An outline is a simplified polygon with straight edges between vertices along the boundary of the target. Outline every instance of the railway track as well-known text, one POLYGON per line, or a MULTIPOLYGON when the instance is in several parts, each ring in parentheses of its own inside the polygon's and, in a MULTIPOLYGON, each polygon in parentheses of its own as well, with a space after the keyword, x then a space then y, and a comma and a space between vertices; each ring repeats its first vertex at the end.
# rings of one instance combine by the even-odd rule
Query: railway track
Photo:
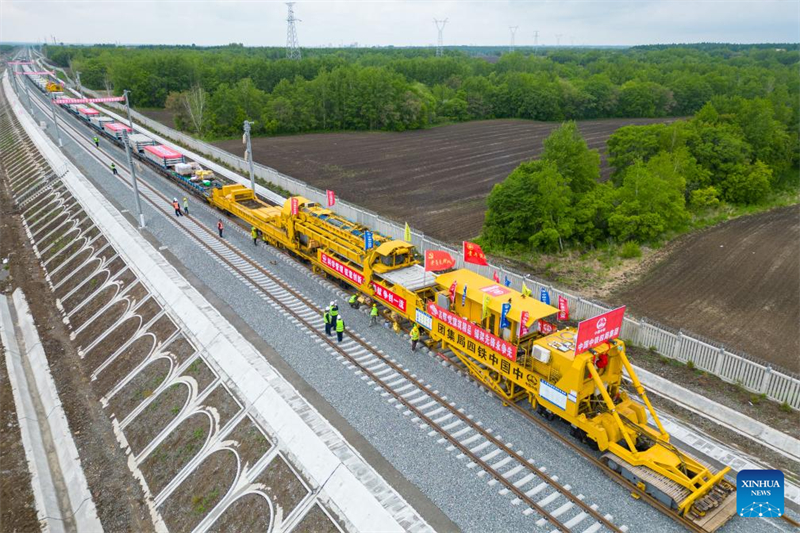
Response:
MULTIPOLYGON (((349 333, 347 342, 337 345, 325 337, 318 324, 322 310, 292 288, 289 284, 273 275, 233 246, 218 241, 214 232, 202 226, 190 231, 181 224, 174 224, 207 250, 216 260, 261 294, 263 299, 299 326, 327 344, 326 350, 365 378, 372 380, 387 399, 422 428, 427 428, 431 436, 440 435, 439 441, 469 460, 466 468, 480 467, 479 477, 490 476, 492 485, 502 484, 501 494, 513 494, 512 504, 518 506, 524 503, 524 514, 538 513, 541 517, 536 524, 541 526, 549 522, 559 531, 578 531, 581 524, 589 526, 584 531, 612 530, 625 532, 626 526, 618 527, 611 523, 612 517, 600 514, 596 506, 584 504, 583 495, 573 496, 570 485, 559 485, 557 476, 548 476, 545 467, 538 468, 511 445, 494 436, 444 397, 429 388, 395 361, 387 357, 360 337, 349 333)), ((678 515, 602 463, 598 457, 579 443, 560 433, 549 423, 542 420, 526 407, 512 403, 511 408, 604 472, 609 477, 689 531, 700 533, 704 530, 688 519, 678 515)), ((145 182, 149 193, 156 195, 147 201, 172 221, 168 208, 169 199, 145 182)), ((445 364, 468 376, 467 372, 452 352, 438 354, 445 364)), ((88 146, 88 140, 62 118, 62 124, 84 140, 84 145, 88 146)), ((128 168, 118 157, 115 161, 121 170, 128 168)), ((783 517, 787 522, 795 526, 791 518, 783 517)), ((37 92, 37 105, 42 106, 37 92)))
MULTIPOLYGON (((254 261, 234 246, 218 238, 215 232, 198 223, 192 217, 183 217, 180 223, 172 216, 169 198, 142 179, 139 189, 143 200, 163 215, 189 239, 193 241, 258 294, 263 300, 323 346, 325 350, 366 380, 370 380, 385 399, 431 436, 439 436, 438 442, 466 460, 466 470, 478 469, 477 476, 491 478, 489 484, 497 487, 502 495, 513 495, 510 504, 526 515, 533 515, 537 526, 544 527, 549 523, 555 531, 593 533, 600 531, 626 532, 628 527, 615 525, 611 515, 602 513, 596 504, 587 503, 583 494, 573 494, 570 486, 559 483, 558 476, 550 476, 544 466, 540 467, 511 444, 506 442, 437 391, 433 390, 394 359, 384 354, 357 334, 348 331, 346 340, 338 344, 325 335, 321 322, 322 309, 286 282, 254 261)), ((85 148, 88 153, 106 167, 113 160, 120 170, 118 179, 130 187, 125 175, 129 171, 121 159, 96 148, 71 124, 62 119, 60 124, 66 134, 85 148)), ((37 94, 36 105, 47 111, 37 94)))

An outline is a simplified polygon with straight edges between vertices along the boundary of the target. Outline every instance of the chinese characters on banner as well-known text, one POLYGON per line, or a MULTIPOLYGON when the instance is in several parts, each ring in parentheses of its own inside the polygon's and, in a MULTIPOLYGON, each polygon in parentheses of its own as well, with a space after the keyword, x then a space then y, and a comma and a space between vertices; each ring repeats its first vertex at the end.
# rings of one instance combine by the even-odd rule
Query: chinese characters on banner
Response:
POLYGON ((371 249, 374 245, 373 234, 371 231, 367 230, 363 233, 364 239, 364 249, 367 250, 371 249))
POLYGON ((542 319, 541 318, 538 322, 539 331, 545 336, 551 334, 557 330, 556 326, 542 319))
POLYGON ((559 295, 558 300, 558 305, 559 311, 558 316, 558 320, 562 320, 564 321, 569 320, 569 304, 567 298, 563 296, 559 295))
POLYGON ((320 261, 322 265, 358 285, 362 285, 364 281, 364 277, 362 273, 357 271, 342 263, 330 256, 320 251, 320 261))
POLYGON ((290 200, 291 215, 294 216, 298 215, 299 209, 299 203, 298 198, 294 197, 293 196, 290 200))
POLYGON ((425 271, 429 271, 438 272, 452 268, 456 264, 454 259, 447 251, 441 251, 429 250, 425 252, 425 271))
POLYGON ((511 303, 502 303, 501 319, 500 324, 501 329, 508 328, 510 327, 510 322, 507 316, 511 309, 511 303))
POLYGON ((527 321, 529 320, 529 311, 521 311, 520 324, 518 337, 522 337, 528 333, 527 321))
POLYGON ((619 308, 580 322, 576 339, 576 344, 575 355, 582 353, 603 343, 611 339, 617 338, 620 334, 624 319, 625 305, 619 308))
POLYGON ((485 255, 480 246, 471 242, 463 241, 463 249, 464 261, 467 263, 471 263, 486 266, 488 266, 485 255))
POLYGON ((429 313, 438 324, 435 324, 437 333, 447 338, 447 340, 464 348, 481 359, 486 360, 487 356, 495 358, 491 363, 496 364, 496 358, 494 352, 511 361, 516 361, 517 347, 462 318, 429 301, 427 309, 429 313))
POLYGON ((543 287, 542 286, 540 293, 540 301, 548 305, 550 304, 550 296, 547 290, 543 287))
POLYGON ((375 294, 375 296, 402 312, 405 313, 407 304, 405 299, 379 284, 373 282, 372 284, 375 294))
POLYGON ((480 290, 485 293, 492 297, 500 297, 506 294, 508 294, 511 292, 508 289, 499 285, 488 285, 490 286, 482 287, 480 290))
POLYGON ((457 281, 453 281, 453 282, 450 287, 449 291, 450 299, 452 303, 456 303, 455 302, 457 287, 457 281))
POLYGON ((327 206, 330 207, 334 206, 336 201, 335 195, 334 191, 330 190, 326 190, 327 202, 327 206))

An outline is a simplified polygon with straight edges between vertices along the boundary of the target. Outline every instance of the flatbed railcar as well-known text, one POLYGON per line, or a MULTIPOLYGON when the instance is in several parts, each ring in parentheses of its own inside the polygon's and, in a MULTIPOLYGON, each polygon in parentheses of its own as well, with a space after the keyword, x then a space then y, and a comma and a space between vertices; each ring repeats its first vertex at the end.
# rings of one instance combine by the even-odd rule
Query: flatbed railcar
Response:
MULTIPOLYGON (((216 180, 194 181, 174 170, 183 161, 171 149, 144 144, 133 155, 217 208, 256 228, 264 241, 309 263, 315 271, 324 273, 383 304, 398 318, 410 321, 426 331, 433 345, 453 352, 469 372, 507 402, 525 402, 547 419, 560 419, 571 426, 573 436, 598 449, 605 464, 673 511, 694 522, 701 529, 712 533, 735 515, 735 487, 725 477, 730 468, 716 471, 670 444, 670 439, 626 355, 625 346, 616 333, 589 351, 576 351, 576 328, 559 326, 555 319, 558 309, 463 268, 435 275, 426 273, 413 245, 374 232, 371 249, 364 246, 369 228, 353 222, 305 198, 292 196, 280 207, 260 201, 251 189, 239 184, 223 184, 216 180), (634 402, 621 385, 625 371, 645 405, 634 402), (656 426, 648 425, 648 413, 656 426)), ((90 121, 82 122, 121 147, 121 140, 90 121)), ((70 108, 77 116, 81 111, 70 108)))

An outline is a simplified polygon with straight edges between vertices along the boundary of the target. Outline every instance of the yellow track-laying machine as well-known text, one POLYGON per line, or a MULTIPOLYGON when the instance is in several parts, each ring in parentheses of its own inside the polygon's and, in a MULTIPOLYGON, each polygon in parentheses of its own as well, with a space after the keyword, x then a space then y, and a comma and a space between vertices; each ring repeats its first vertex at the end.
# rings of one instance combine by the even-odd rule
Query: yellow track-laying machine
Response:
POLYGON ((365 250, 365 228, 303 197, 292 197, 278 208, 259 201, 250 189, 238 184, 215 188, 209 198, 212 205, 239 218, 258 229, 264 240, 310 263, 312 267, 377 300, 398 316, 420 325, 434 345, 453 352, 473 376, 510 403, 525 401, 547 419, 559 418, 571 425, 573 435, 602 452, 601 461, 675 512, 681 514, 708 532, 716 530, 735 514, 735 486, 725 479, 728 467, 718 472, 673 446, 626 355, 625 345, 616 335, 589 350, 576 353, 576 328, 556 326, 558 309, 463 268, 436 275, 426 273, 412 244, 375 234, 373 247, 365 250), (627 373, 642 403, 635 402, 622 387, 623 372, 627 373))

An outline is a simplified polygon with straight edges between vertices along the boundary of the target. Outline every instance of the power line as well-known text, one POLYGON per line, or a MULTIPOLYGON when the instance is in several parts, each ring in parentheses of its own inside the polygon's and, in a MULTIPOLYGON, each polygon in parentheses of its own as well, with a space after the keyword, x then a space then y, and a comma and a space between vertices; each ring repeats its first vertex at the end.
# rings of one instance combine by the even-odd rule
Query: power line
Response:
POLYGON ((295 23, 300 21, 300 19, 295 18, 293 10, 294 2, 287 2, 288 10, 288 16, 287 20, 288 24, 287 31, 287 41, 286 50, 288 59, 299 60, 301 59, 301 52, 299 46, 297 32, 295 23))
POLYGON ((538 40, 539 30, 534 30, 534 54, 535 56, 538 46, 538 40))
POLYGON ((511 37, 510 43, 509 52, 513 52, 515 48, 515 35, 518 28, 518 26, 509 26, 511 37))
POLYGON ((441 57, 443 54, 443 33, 445 26, 449 19, 440 20, 434 19, 434 22, 437 27, 438 33, 438 42, 436 52, 436 57, 441 57))

